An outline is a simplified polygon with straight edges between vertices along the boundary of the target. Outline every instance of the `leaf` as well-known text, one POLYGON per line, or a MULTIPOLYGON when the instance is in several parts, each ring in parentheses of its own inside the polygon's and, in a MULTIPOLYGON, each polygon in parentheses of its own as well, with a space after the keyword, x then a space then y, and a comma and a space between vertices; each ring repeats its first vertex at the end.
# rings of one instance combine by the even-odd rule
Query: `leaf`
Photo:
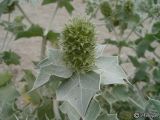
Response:
POLYGON ((44 5, 57 2, 57 0, 43 0, 42 5, 44 5))
POLYGON ((160 83, 160 69, 154 69, 153 73, 153 77, 156 82, 159 83, 160 83))
POLYGON ((9 1, 10 0, 2 0, 4 1, 0 2, 0 18, 2 14, 6 11, 9 1))
POLYGON ((157 22, 153 24, 152 29, 153 34, 154 33, 158 33, 160 30, 160 22, 157 22))
POLYGON ((101 84, 107 85, 110 84, 125 84, 124 79, 127 80, 127 77, 125 73, 122 68, 118 65, 118 57, 108 57, 102 56, 104 57, 97 58, 96 63, 97 68, 98 66, 98 73, 100 73, 101 79, 101 84))
POLYGON ((40 73, 39 73, 37 78, 32 89, 33 90, 34 90, 40 87, 49 81, 51 76, 53 75, 59 77, 65 78, 69 78, 72 75, 73 71, 65 65, 65 64, 63 60, 63 55, 61 51, 57 49, 50 49, 49 52, 48 58, 47 58, 41 62, 40 63, 38 66, 40 67, 40 73))
POLYGON ((158 100, 152 99, 150 98, 148 102, 149 104, 153 105, 157 112, 160 112, 160 101, 158 100))
POLYGON ((144 109, 145 111, 146 104, 146 100, 137 92, 139 91, 136 91, 134 92, 130 94, 129 94, 128 98, 130 102, 130 103, 134 104, 137 108, 143 111, 144 109))
POLYGON ((139 67, 140 63, 139 64, 138 58, 132 56, 128 56, 130 60, 135 67, 139 67))
POLYGON ((4 73, 0 73, 0 87, 4 86, 5 85, 10 82, 12 78, 12 74, 8 72, 2 72, 4 73))
POLYGON ((149 78, 149 74, 148 76, 147 70, 148 64, 145 62, 141 62, 137 68, 133 79, 132 82, 134 83, 140 81, 148 82, 150 79, 149 78))
POLYGON ((99 120, 120 120, 118 119, 116 114, 107 114, 103 113, 96 119, 99 120))
POLYGON ((4 29, 14 34, 16 34, 22 31, 25 31, 23 30, 27 27, 26 26, 23 22, 24 18, 23 16, 17 16, 12 22, 6 21, 4 21, 0 22, 0 25, 4 27, 4 29))
POLYGON ((70 2, 72 0, 62 0, 59 4, 60 7, 65 7, 69 14, 71 14, 74 9, 74 8, 70 2))
POLYGON ((96 47, 96 58, 98 58, 103 55, 103 52, 106 46, 107 45, 102 45, 98 44, 96 47))
POLYGON ((110 103, 110 106, 113 102, 114 103, 118 101, 127 101, 128 99, 128 92, 125 86, 119 86, 119 85, 114 87, 110 90, 102 93, 103 97, 110 103))
POLYGON ((1 95, 0 100, 0 119, 5 120, 10 120, 8 119, 12 117, 14 112, 13 107, 13 105, 15 101, 16 97, 20 96, 19 95, 18 93, 12 84, 11 83, 6 86, 0 88, 0 97, 1 95))
POLYGON ((51 43, 55 43, 53 42, 57 41, 59 34, 52 31, 49 31, 47 35, 47 41, 48 39, 51 43))
POLYGON ((61 50, 55 49, 49 49, 48 52, 48 57, 41 61, 38 65, 40 67, 46 66, 50 64, 64 66, 65 68, 66 65, 63 60, 63 54, 61 50))
POLYGON ((67 102, 62 102, 64 103, 60 106, 60 110, 64 113, 68 115, 69 119, 70 120, 79 120, 80 118, 80 116, 74 108, 67 102))
POLYGON ((0 6, 1 8, 2 7, 1 11, 1 15, 2 13, 5 14, 11 13, 15 10, 15 6, 18 2, 18 0, 6 0, 2 1, 0 6), (5 6, 3 6, 3 5, 4 5, 5 6), (1 6, 1 5, 2 5, 2 6, 1 6))
POLYGON ((83 119, 84 118, 89 104, 91 99, 99 89, 100 76, 94 72, 89 72, 85 74, 78 74, 78 73, 73 75, 68 81, 63 81, 65 82, 61 84, 57 91, 57 100, 64 101, 66 101, 72 105, 80 115, 83 119))
MULTIPOLYGON (((99 115, 101 111, 99 104, 93 99, 92 100, 89 105, 88 109, 84 118, 84 120, 96 120, 99 115)), ((69 119, 70 120, 79 120, 81 116, 80 116, 74 108, 67 102, 62 102, 64 103, 60 106, 60 110, 64 113, 68 115, 69 119)))
POLYGON ((42 102, 41 106, 38 107, 37 111, 37 115, 39 119, 37 120, 48 120, 44 118, 46 118, 46 115, 49 119, 50 120, 54 118, 53 107, 52 100, 50 99, 44 98, 43 100, 43 104, 42 102))
POLYGON ((86 113, 85 120, 97 120, 97 118, 99 115, 101 111, 101 109, 98 103, 98 102, 93 99, 92 100, 89 105, 88 109, 86 113))
POLYGON ((13 64, 16 65, 20 64, 20 56, 15 53, 16 52, 8 51, 4 51, 2 54, 2 60, 3 60, 5 64, 9 65, 13 64))
POLYGON ((116 40, 106 39, 104 43, 105 44, 109 44, 117 46, 119 48, 126 47, 130 47, 132 44, 132 42, 129 42, 125 40, 121 40, 117 41, 116 40))
POLYGON ((20 31, 22 32, 17 33, 15 40, 22 38, 27 38, 34 37, 43 36, 43 28, 42 28, 38 25, 32 25, 30 28, 25 31, 20 31))
POLYGON ((42 5, 51 4, 52 3, 56 3, 57 1, 57 5, 58 4, 60 8, 65 7, 69 14, 71 14, 74 9, 74 8, 70 2, 72 0, 60 0, 62 1, 54 0, 43 0, 42 5))
POLYGON ((29 70, 25 69, 26 70, 23 70, 25 74, 23 78, 27 83, 27 91, 29 91, 33 86, 34 82, 36 79, 36 78, 32 72, 33 71, 29 70))
POLYGON ((141 38, 139 43, 137 45, 136 52, 138 56, 139 57, 143 57, 145 53, 146 50, 148 50, 152 52, 156 49, 152 48, 151 43, 155 40, 155 36, 152 34, 146 34, 144 38, 141 38))

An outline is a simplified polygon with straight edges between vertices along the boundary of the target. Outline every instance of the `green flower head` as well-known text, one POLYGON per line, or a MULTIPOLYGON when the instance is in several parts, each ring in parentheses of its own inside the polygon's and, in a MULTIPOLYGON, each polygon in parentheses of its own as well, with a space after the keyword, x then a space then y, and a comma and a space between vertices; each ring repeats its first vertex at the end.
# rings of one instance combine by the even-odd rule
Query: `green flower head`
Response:
POLYGON ((69 24, 66 25, 62 33, 63 43, 64 59, 67 64, 68 64, 76 71, 83 73, 90 71, 93 67, 95 63, 95 48, 96 44, 95 35, 95 29, 94 25, 84 18, 75 18, 71 20, 69 24))
POLYGON ((101 13, 105 16, 103 17, 107 17, 106 18, 112 15, 112 9, 110 5, 107 1, 105 1, 101 3, 100 5, 100 9, 101 13))
POLYGON ((129 15, 133 13, 134 6, 134 2, 133 4, 132 0, 127 0, 124 4, 124 10, 128 15, 129 13, 129 15))

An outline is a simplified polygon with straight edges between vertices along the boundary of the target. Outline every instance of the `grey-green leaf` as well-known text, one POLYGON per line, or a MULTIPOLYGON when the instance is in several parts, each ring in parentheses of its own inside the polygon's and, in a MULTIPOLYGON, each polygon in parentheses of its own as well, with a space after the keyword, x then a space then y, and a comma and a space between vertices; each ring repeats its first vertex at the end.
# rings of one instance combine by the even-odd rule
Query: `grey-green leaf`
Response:
POLYGON ((15 100, 17 96, 19 96, 18 92, 16 90, 12 84, 10 82, 8 85, 0 88, 0 97, 1 95, 0 100, 0 119, 5 120, 10 120, 7 118, 11 118, 12 117, 14 112, 12 108, 13 108, 13 105, 15 100))
MULTIPOLYGON (((99 115, 101 111, 99 104, 93 99, 92 100, 89 105, 88 109, 84 118, 82 119, 87 120, 96 120, 99 115)), ((76 110, 71 106, 72 105, 67 102, 65 102, 60 106, 60 109, 63 113, 67 114, 70 120, 79 120, 81 116, 80 116, 76 110)))
POLYGON ((64 102, 60 107, 60 110, 64 113, 68 115, 69 119, 70 120, 79 120, 80 118, 80 116, 77 112, 68 102, 64 102))
POLYGON ((66 81, 63 83, 61 85, 58 89, 57 92, 57 99, 62 101, 66 101, 72 105, 80 115, 83 119, 84 118, 89 104, 91 99, 99 89, 100 85, 99 84, 100 80, 100 76, 97 73, 93 72, 89 72, 85 74, 75 74, 67 81, 66 81))
POLYGON ((107 45, 102 45, 98 44, 96 47, 96 58, 97 58, 103 55, 103 52, 106 46, 107 45))
POLYGON ((106 114, 104 113, 100 115, 97 119, 98 120, 120 120, 118 119, 116 114, 106 114))
POLYGON ((149 104, 152 104, 158 113, 159 111, 160 113, 160 101, 159 100, 151 99, 150 97, 149 102, 149 104))
POLYGON ((40 72, 36 80, 32 89, 33 90, 37 89, 38 88, 47 83, 50 79, 50 78, 52 75, 63 78, 67 78, 71 77, 73 72, 72 69, 68 68, 65 64, 63 60, 63 55, 61 51, 57 49, 50 49, 49 52, 48 57, 41 61, 38 65, 39 69, 40 67, 40 72))
POLYGON ((99 115, 101 111, 101 109, 98 103, 98 102, 93 99, 92 100, 89 105, 85 118, 85 120, 96 120, 99 115))
POLYGON ((8 72, 1 72, 0 75, 0 87, 1 87, 5 85, 9 82, 10 82, 12 78, 12 74, 7 71, 8 72))
POLYGON ((96 59, 96 66, 98 67, 98 71, 96 72, 100 73, 101 77, 101 84, 107 85, 108 84, 125 84, 124 78, 126 81, 127 79, 127 77, 125 73, 122 68, 118 65, 118 58, 114 56, 112 57, 107 57, 103 56, 96 59))
POLYGON ((71 72, 68 68, 61 66, 50 64, 51 65, 44 66, 42 67, 38 76, 36 80, 32 89, 33 90, 38 88, 45 84, 49 81, 51 76, 53 75, 64 78, 69 78, 72 74, 72 70, 71 72))

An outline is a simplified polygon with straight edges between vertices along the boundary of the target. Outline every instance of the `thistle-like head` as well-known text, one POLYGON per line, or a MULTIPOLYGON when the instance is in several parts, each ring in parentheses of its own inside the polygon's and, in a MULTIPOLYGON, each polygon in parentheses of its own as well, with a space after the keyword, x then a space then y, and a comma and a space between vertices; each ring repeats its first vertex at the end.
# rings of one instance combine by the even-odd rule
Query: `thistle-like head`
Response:
POLYGON ((62 33, 63 44, 64 58, 65 62, 68 64, 76 71, 84 73, 89 71, 92 70, 93 67, 95 63, 95 49, 96 43, 95 32, 95 28, 93 24, 89 22, 90 21, 84 18, 75 18, 71 20, 70 19, 70 23, 66 25, 62 33))

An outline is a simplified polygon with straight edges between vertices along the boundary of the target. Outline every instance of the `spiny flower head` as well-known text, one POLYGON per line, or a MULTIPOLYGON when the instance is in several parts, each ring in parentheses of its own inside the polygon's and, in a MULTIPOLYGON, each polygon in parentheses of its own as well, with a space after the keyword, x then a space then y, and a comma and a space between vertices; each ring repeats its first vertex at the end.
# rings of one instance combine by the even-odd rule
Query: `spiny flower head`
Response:
POLYGON ((106 18, 112 15, 112 9, 110 5, 107 1, 105 1, 101 3, 100 6, 100 10, 101 12, 106 18))
POLYGON ((133 13, 134 5, 132 1, 133 0, 127 0, 124 4, 124 11, 128 14, 132 14, 133 13))
POLYGON ((62 33, 63 44, 64 58, 65 62, 68 64, 76 71, 83 73, 90 71, 93 67, 95 63, 95 48, 96 44, 95 35, 95 30, 94 25, 84 18, 75 18, 71 20, 69 24, 66 25, 62 33))

